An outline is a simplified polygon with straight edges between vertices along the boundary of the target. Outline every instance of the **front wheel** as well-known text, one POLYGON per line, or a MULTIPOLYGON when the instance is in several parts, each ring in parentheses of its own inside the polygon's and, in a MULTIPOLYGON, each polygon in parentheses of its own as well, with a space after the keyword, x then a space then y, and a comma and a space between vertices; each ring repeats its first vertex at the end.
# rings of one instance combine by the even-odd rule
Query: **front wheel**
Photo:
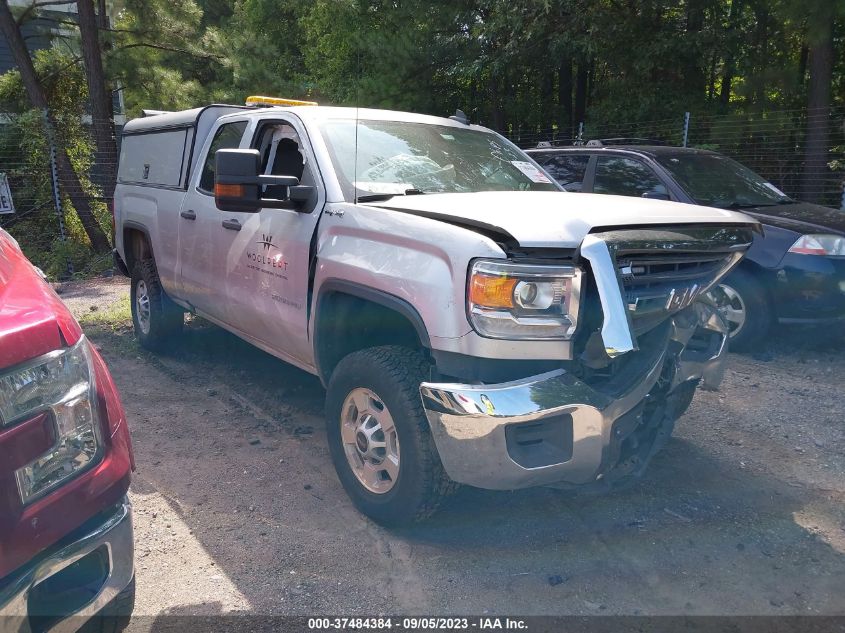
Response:
POLYGON ((730 349, 738 351, 750 351, 766 337, 774 320, 770 301, 763 287, 753 274, 743 269, 737 269, 712 290, 711 294, 720 312, 727 322, 729 329, 730 349))
POLYGON ((419 392, 420 383, 426 378, 427 365, 422 355, 410 349, 394 346, 385 346, 356 352, 342 359, 332 374, 327 393, 327 436, 333 462, 342 485, 357 508, 377 522, 390 525, 407 524, 432 515, 441 501, 455 486, 445 474, 428 427, 419 392))

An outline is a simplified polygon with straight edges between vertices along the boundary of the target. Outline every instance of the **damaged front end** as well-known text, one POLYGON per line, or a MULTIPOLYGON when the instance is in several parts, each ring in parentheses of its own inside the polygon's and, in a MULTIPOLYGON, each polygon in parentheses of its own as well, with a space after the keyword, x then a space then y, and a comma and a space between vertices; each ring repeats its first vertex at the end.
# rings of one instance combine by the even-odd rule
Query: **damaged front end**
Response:
POLYGON ((697 386, 715 390, 724 373, 729 328, 705 293, 739 261, 751 239, 748 228, 616 232, 588 237, 582 248, 583 261, 590 268, 603 319, 593 335, 602 351, 582 354, 597 371, 580 372, 573 366, 506 383, 492 384, 422 383, 421 397, 444 469, 453 480, 482 488, 511 489, 542 485, 608 488, 640 475, 654 454, 668 441, 676 421, 690 405, 697 386))
POLYGON ((703 299, 672 318, 668 345, 669 353, 660 378, 643 401, 613 423, 601 470, 595 483, 597 488, 610 488, 625 483, 642 474, 652 457, 666 445, 674 429, 675 423, 690 405, 698 387, 708 390, 717 390, 725 374, 729 331, 725 321, 714 305, 703 299))

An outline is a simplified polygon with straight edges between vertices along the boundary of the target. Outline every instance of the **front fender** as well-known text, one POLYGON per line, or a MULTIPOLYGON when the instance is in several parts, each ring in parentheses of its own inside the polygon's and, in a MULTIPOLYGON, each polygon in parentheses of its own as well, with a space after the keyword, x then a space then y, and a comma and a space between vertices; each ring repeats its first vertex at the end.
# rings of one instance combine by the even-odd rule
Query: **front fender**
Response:
MULTIPOLYGON (((470 230, 435 220, 401 214, 391 210, 343 203, 328 205, 321 221, 317 243, 313 293, 318 298, 327 284, 345 284, 349 287, 363 288, 378 295, 392 297, 412 309, 418 316, 416 327, 425 331, 426 340, 461 338, 471 330, 465 311, 465 285, 469 261, 476 257, 505 257, 504 252, 491 239, 470 230)), ((312 334, 316 319, 316 309, 310 316, 310 327, 312 334)))

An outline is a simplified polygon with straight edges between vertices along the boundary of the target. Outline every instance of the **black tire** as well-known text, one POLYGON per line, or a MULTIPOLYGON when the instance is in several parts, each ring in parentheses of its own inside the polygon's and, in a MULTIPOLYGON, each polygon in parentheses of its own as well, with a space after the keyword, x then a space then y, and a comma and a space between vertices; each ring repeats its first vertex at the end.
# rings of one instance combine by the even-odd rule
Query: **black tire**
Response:
POLYGON ((149 259, 136 262, 132 270, 130 297, 133 324, 137 338, 142 347, 155 351, 159 351, 177 335, 181 332, 184 321, 184 311, 170 300, 162 288, 157 272, 154 261, 149 259), (142 326, 142 318, 139 314, 138 296, 140 287, 148 297, 149 315, 146 328, 142 326))
POLYGON ((675 394, 670 397, 669 408, 669 416, 676 420, 683 416, 691 405, 695 395, 697 387, 697 382, 694 384, 687 384, 679 386, 675 394))
POLYGON ((443 498, 458 486, 445 474, 429 430, 419 392, 420 383, 426 379, 429 366, 421 354, 410 349, 396 346, 385 346, 355 352, 342 359, 332 374, 327 391, 327 434, 330 453, 341 484, 359 511, 381 524, 390 525, 409 524, 429 517, 436 511, 443 498), (341 418, 345 399, 356 389, 366 389, 377 395, 392 417, 400 449, 398 476, 388 491, 380 493, 370 491, 359 481, 348 461, 341 436, 341 418))
MULTIPOLYGON (((741 327, 733 331, 733 325, 729 322, 732 328, 729 345, 732 351, 751 351, 759 345, 766 337, 774 322, 773 308, 765 289, 752 273, 745 269, 737 269, 721 282, 720 289, 724 292, 726 288, 733 291, 738 297, 744 307, 745 320, 741 327)), ((725 297, 719 294, 717 303, 722 307, 725 297)))
POLYGON ((80 633, 120 633, 128 626, 134 609, 136 592, 135 585, 135 577, 133 576, 128 586, 122 591, 96 615, 83 626, 80 633))

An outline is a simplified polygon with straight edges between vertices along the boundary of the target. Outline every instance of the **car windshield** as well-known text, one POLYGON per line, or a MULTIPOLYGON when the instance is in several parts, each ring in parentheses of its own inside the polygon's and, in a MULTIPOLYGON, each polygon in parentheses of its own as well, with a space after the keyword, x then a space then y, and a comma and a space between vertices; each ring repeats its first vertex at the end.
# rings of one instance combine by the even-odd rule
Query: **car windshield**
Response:
POLYGON ((347 200, 351 202, 356 194, 361 199, 410 193, 456 193, 463 192, 533 190, 554 191, 559 189, 535 163, 509 142, 494 133, 432 124, 374 120, 358 120, 357 133, 355 119, 324 121, 321 129, 347 200), (357 135, 357 159, 355 148, 357 135))
POLYGON ((774 205, 790 200, 787 196, 776 187, 751 170, 731 159, 717 154, 683 153, 659 156, 657 160, 668 169, 698 204, 722 208, 737 208, 774 205))

